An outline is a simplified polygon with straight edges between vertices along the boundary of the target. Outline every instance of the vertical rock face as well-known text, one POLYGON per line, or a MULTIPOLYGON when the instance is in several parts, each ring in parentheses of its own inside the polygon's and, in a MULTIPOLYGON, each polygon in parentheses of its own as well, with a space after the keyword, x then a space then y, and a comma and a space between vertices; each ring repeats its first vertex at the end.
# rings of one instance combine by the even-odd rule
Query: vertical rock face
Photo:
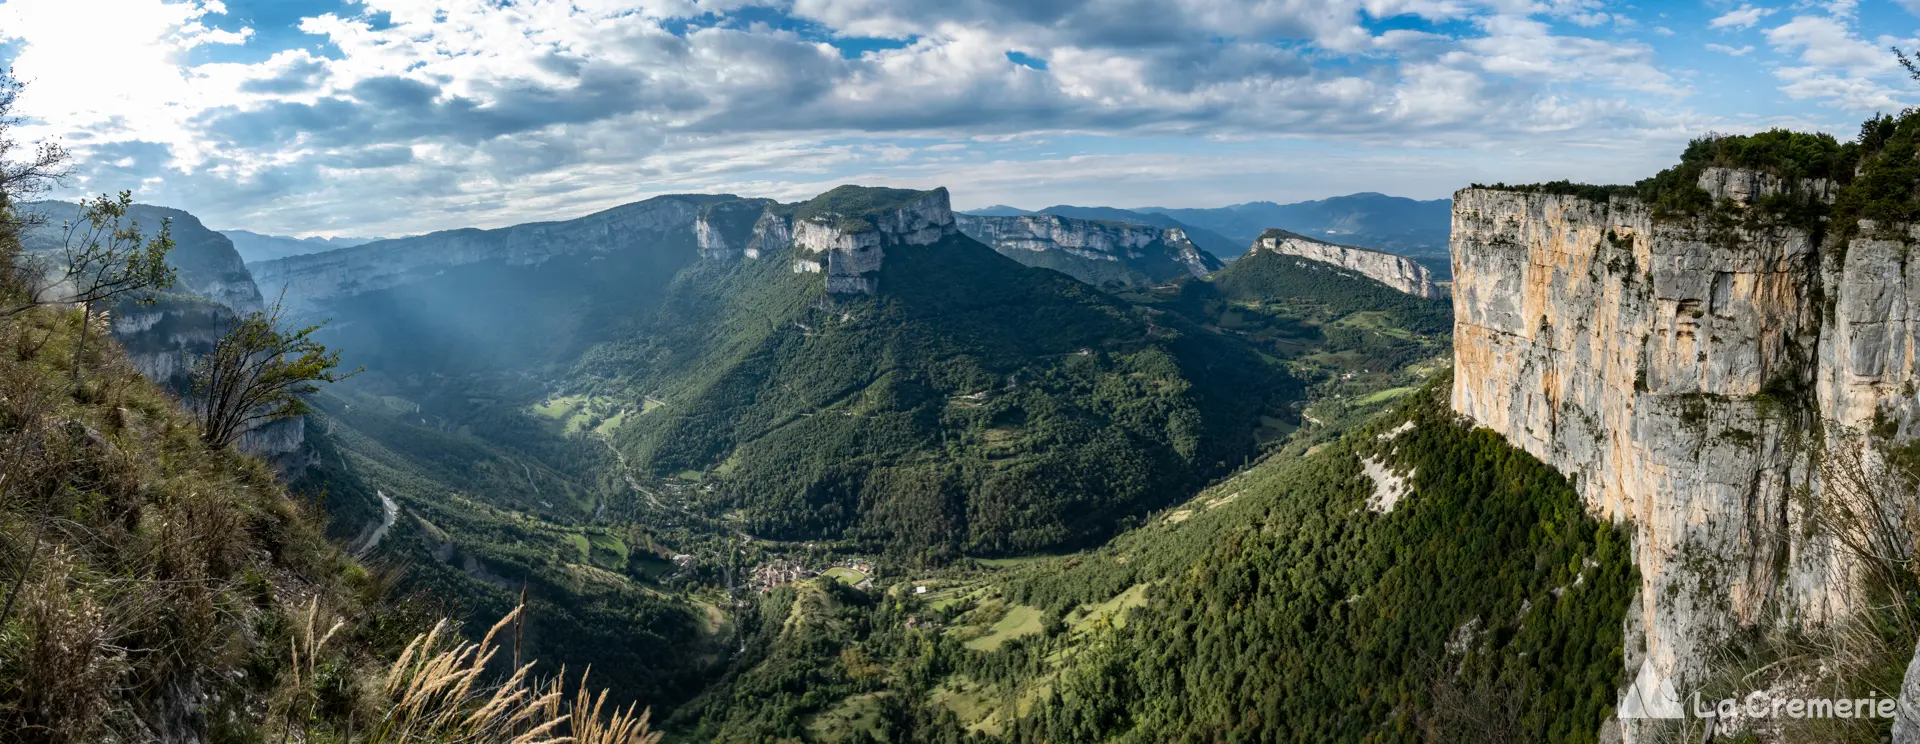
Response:
MULTIPOLYGON (((1643 585, 1630 624, 1629 655, 1645 651, 1661 674, 1698 675, 1705 652, 1733 627, 1822 621, 1854 607, 1852 569, 1822 537, 1811 537, 1795 493, 1821 493, 1810 431, 1823 422, 1860 427, 1880 416, 1897 420, 1904 436, 1914 434, 1916 288, 1907 256, 1914 241, 1855 238, 1845 245, 1818 246, 1809 231, 1775 220, 1658 219, 1639 201, 1619 196, 1607 202, 1569 195, 1469 189, 1455 195, 1453 222, 1455 341, 1454 408, 1567 474, 1595 513, 1630 524, 1643 585)), ((1698 184, 1732 215, 1789 186, 1758 173, 1707 169, 1698 184)), ((1822 182, 1800 182, 1789 190, 1802 198, 1831 199, 1832 189, 1822 182)))
MULTIPOLYGON (((791 243, 799 253, 793 271, 825 274, 827 292, 834 294, 874 294, 877 290, 877 276, 889 246, 930 246, 958 233, 945 188, 923 192, 842 186, 795 208, 791 220, 791 243)), ((763 219, 755 228, 762 238, 776 237, 783 229, 763 219)))
POLYGON ((977 216, 956 215, 959 231, 1024 264, 1053 268, 1090 284, 1101 284, 1110 280, 1132 285, 1155 284, 1184 275, 1203 276, 1220 267, 1222 262, 1195 246, 1182 229, 1063 217, 1049 214, 1010 216, 977 216))
POLYGON ((1407 294, 1430 299, 1443 297, 1444 293, 1433 281, 1429 271, 1413 260, 1397 255, 1366 249, 1327 243, 1282 230, 1271 229, 1254 242, 1251 251, 1263 250, 1327 263, 1357 272, 1407 294))
POLYGON ((745 256, 750 259, 758 259, 767 251, 783 249, 793 244, 793 229, 791 215, 770 207, 763 212, 754 224, 751 236, 745 248, 745 256))
POLYGON ((697 246, 702 258, 709 260, 732 260, 744 256, 757 259, 759 252, 752 244, 759 232, 757 222, 773 202, 759 199, 744 199, 711 203, 700 208, 694 226, 697 246))

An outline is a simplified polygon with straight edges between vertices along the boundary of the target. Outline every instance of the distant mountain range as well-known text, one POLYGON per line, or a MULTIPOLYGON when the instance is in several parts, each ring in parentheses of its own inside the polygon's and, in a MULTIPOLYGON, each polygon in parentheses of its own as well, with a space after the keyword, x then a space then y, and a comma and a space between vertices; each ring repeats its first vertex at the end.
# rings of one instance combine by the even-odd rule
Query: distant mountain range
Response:
MULTIPOLYGON (((1179 208, 1147 207, 1132 209, 1059 205, 1036 211, 1060 216, 1107 220, 1185 229, 1195 244, 1224 259, 1241 256, 1266 230, 1276 228, 1329 242, 1388 251, 1412 257, 1444 277, 1449 271, 1448 243, 1451 226, 1451 202, 1447 199, 1424 201, 1369 192, 1296 203, 1252 202, 1216 208, 1179 208)), ((981 216, 1007 216, 1037 213, 1003 205, 965 212, 981 216)))
POLYGON ((330 238, 300 238, 261 234, 243 230, 225 230, 220 232, 229 239, 247 264, 356 246, 382 239, 380 238, 338 237, 330 238))

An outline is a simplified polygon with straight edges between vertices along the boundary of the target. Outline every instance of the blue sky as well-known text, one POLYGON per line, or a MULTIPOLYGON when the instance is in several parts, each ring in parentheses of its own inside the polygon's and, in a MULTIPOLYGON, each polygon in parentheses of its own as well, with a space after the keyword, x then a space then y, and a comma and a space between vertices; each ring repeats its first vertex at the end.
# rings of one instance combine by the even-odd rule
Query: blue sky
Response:
POLYGON ((1665 166, 1691 136, 1783 126, 1851 135, 1865 116, 1920 103, 1920 86, 1897 70, 1888 46, 1920 47, 1920 0, 1641 1, 1572 0, 53 0, 0 0, 0 54, 30 86, 20 103, 29 138, 59 140, 78 156, 71 193, 133 189, 141 200, 189 209, 213 226, 302 235, 374 235, 563 218, 666 192, 723 192, 800 199, 840 183, 951 188, 957 205, 1214 206, 1256 200, 1293 201, 1367 190, 1434 199, 1474 181, 1633 181, 1665 166))

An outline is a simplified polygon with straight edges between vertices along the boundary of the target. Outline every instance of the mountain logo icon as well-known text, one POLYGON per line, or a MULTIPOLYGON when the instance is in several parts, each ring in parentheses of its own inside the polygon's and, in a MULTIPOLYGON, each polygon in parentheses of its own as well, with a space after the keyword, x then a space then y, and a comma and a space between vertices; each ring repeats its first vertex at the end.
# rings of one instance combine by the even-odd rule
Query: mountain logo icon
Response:
POLYGON ((1685 712, 1671 679, 1656 675, 1649 660, 1643 660, 1636 678, 1626 691, 1616 712, 1620 719, 1684 719, 1685 712))

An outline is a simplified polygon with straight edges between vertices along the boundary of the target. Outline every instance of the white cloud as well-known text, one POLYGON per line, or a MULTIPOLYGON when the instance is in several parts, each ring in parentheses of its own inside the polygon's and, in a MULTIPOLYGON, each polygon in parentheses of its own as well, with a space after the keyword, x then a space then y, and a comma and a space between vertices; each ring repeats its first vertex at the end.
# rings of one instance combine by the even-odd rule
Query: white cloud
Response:
POLYGON ((1804 62, 1815 66, 1832 68, 1843 67, 1874 69, 1884 69, 1892 63, 1890 53, 1875 44, 1855 38, 1849 26, 1836 18, 1819 16, 1797 16, 1787 23, 1765 32, 1769 43, 1783 53, 1798 52, 1804 62))
POLYGON ((1774 10, 1770 8, 1759 8, 1749 5, 1743 5, 1737 9, 1726 13, 1713 19, 1709 23, 1709 28, 1718 29, 1729 29, 1744 30, 1752 27, 1765 17, 1772 14, 1774 10))
POLYGON ((1734 56, 1744 56, 1754 51, 1753 45, 1744 45, 1739 47, 1735 47, 1713 43, 1707 43, 1704 48, 1708 50, 1734 56))
MULTIPOLYGON (((1007 164, 1040 157, 1020 143, 1053 136, 1204 151, 1197 142, 1317 143, 1308 155, 1428 146, 1446 152, 1482 151, 1488 142, 1527 141, 1547 152, 1581 148, 1660 153, 1712 123, 1683 106, 1690 91, 1648 45, 1618 36, 1637 21, 1600 0, 784 0, 355 0, 354 15, 321 15, 303 20, 307 47, 272 50, 259 62, 188 65, 184 51, 204 44, 255 42, 222 18, 220 3, 132 0, 105 32, 139 64, 103 64, 95 28, 73 0, 0 0, 0 29, 23 43, 17 65, 33 86, 23 104, 86 158, 80 187, 97 190, 147 183, 140 197, 192 209, 213 223, 287 232, 405 233, 468 224, 492 225, 581 211, 668 191, 724 190, 791 197, 820 184, 853 177, 936 186, 913 174, 951 174, 988 188, 1008 187, 971 169, 994 149, 1007 164), (776 28, 714 18, 752 3, 805 20, 776 28), (825 42, 852 36, 885 36, 906 43, 849 56, 825 42), (1407 18, 1467 23, 1375 31, 1368 19, 1407 18), (1009 61, 1009 49, 1047 61, 1043 71, 1009 61), (307 51, 322 39, 340 51, 335 59, 307 51)), ((1190 163, 1165 183, 1202 183, 1206 157, 1163 157, 1135 150, 1164 169, 1190 163)), ((1805 27, 1769 40, 1798 50, 1821 30, 1805 27)), ((1819 83, 1809 76, 1786 82, 1798 96, 1819 83)), ((1040 174, 1051 184, 1085 168, 1040 174)), ((1872 100, 1865 88, 1846 100, 1872 100)))

